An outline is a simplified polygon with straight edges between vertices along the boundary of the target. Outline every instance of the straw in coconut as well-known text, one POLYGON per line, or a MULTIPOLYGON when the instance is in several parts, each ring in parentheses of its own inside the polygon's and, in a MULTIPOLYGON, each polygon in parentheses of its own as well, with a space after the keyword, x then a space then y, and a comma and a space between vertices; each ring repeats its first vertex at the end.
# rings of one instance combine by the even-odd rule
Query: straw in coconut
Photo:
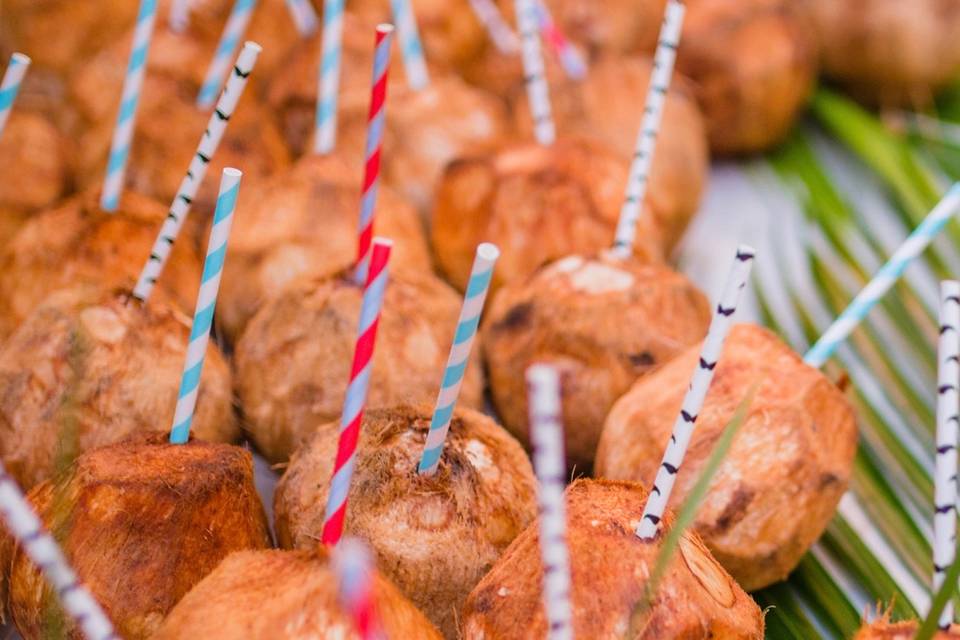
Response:
POLYGON ((256 4, 256 0, 236 0, 224 28, 216 50, 207 71, 197 99, 197 106, 204 109, 212 106, 220 91, 224 77, 228 70, 236 49, 248 25, 256 4))
POLYGON ((514 0, 521 41, 521 49, 526 88, 534 123, 534 136, 541 145, 551 145, 555 139, 555 128, 551 110, 549 90, 546 78, 543 58, 538 31, 538 20, 535 0, 514 0))
POLYGON ((318 17, 312 5, 309 0, 286 0, 286 4, 292 18, 301 37, 307 37, 313 34, 316 30, 318 26, 318 17))
POLYGON ((325 0, 324 6, 321 60, 318 73, 318 97, 315 118, 315 152, 319 154, 330 153, 336 145, 337 113, 340 72, 342 53, 342 37, 345 0, 325 0))
POLYGON ((517 52, 520 47, 519 39, 508 24, 493 0, 469 0, 472 9, 479 22, 484 26, 496 48, 500 53, 509 55, 517 52))
POLYGON ((22 53, 16 52, 12 54, 0 86, 0 133, 2 133, 11 112, 13 104, 19 91, 22 80, 31 62, 30 58, 22 53))
POLYGON ((190 0, 173 0, 171 6, 168 16, 168 28, 175 33, 183 33, 186 29, 189 23, 190 4, 190 0))
POLYGON ((332 556, 332 565, 338 580, 339 599, 342 606, 348 610, 354 621, 357 632, 363 640, 380 640, 384 638, 376 613, 373 589, 373 563, 368 549, 360 540, 353 538, 346 538, 335 549, 332 556))
POLYGON ((587 73, 587 66, 580 52, 568 39, 554 21, 549 10, 541 0, 537 0, 536 5, 540 28, 544 38, 553 50, 568 77, 579 80, 584 78, 587 73))
POLYGON ((392 11, 397 28, 401 51, 408 82, 411 88, 417 91, 424 89, 429 85, 429 76, 416 20, 410 0, 391 0, 392 11))

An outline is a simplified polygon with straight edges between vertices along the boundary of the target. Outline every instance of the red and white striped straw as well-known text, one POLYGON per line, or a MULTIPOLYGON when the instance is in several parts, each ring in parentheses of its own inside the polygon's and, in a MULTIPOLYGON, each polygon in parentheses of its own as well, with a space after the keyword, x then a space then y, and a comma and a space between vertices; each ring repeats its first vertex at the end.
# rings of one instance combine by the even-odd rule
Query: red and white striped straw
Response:
POLYGON ((341 604, 351 614, 357 631, 363 640, 381 640, 385 638, 377 616, 373 590, 373 563, 368 549, 364 543, 354 538, 346 538, 337 546, 332 555, 332 565, 338 580, 339 599, 341 604))

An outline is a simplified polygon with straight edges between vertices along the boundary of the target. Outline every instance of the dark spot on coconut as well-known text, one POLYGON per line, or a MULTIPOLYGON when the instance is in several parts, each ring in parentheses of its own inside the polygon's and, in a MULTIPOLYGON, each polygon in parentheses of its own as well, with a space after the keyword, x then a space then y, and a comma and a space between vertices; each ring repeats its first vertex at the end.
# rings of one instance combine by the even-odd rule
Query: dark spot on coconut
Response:
POLYGON ((493 588, 491 587, 481 590, 474 600, 473 604, 474 610, 478 613, 485 613, 490 612, 493 608, 493 588))
POLYGON ((632 365, 636 367, 647 366, 653 366, 656 362, 655 358, 649 351, 644 351, 637 354, 630 354, 628 357, 632 365))
POLYGON ((712 530, 718 534, 722 534, 739 521, 747 511, 754 494, 754 490, 746 489, 741 486, 737 488, 732 497, 716 522, 712 530))
POLYGON ((321 401, 323 397, 323 390, 315 384, 309 383, 305 383, 295 386, 290 395, 290 403, 294 405, 305 404, 312 404, 321 401))
POLYGON ((840 478, 832 473, 826 473, 821 475, 819 482, 818 488, 822 490, 831 487, 840 483, 840 478))
POLYGON ((493 325, 493 331, 511 331, 525 328, 530 322, 534 305, 528 301, 517 305, 510 309, 503 319, 493 325))

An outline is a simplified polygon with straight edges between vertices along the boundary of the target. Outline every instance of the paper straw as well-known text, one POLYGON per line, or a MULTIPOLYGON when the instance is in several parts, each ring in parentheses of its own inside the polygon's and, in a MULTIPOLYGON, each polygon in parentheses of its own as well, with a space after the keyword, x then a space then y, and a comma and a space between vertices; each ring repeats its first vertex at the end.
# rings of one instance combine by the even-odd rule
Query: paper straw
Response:
POLYGON ((64 610, 74 621, 88 640, 120 640, 110 621, 100 606, 90 593, 80 582, 54 538, 47 531, 17 484, 0 462, 0 515, 14 539, 43 573, 60 600, 64 610))
POLYGON ((525 82, 534 124, 534 136, 540 145, 551 145, 555 139, 555 128, 552 116, 548 84, 546 80, 544 64, 539 38, 537 10, 534 0, 515 0, 515 7, 522 46, 521 48, 525 82))
POLYGON ((361 194, 361 209, 360 213, 356 277, 356 282, 361 285, 367 281, 367 268, 374 223, 374 213, 378 191, 382 145, 385 122, 387 89, 390 55, 390 46, 393 30, 392 25, 380 24, 376 29, 371 95, 368 117, 364 175, 361 194))
POLYGON ((222 175, 199 291, 185 359, 184 370, 179 391, 170 438, 172 444, 182 444, 187 442, 198 395, 200 380, 210 335, 222 273, 242 175, 242 171, 232 168, 224 168, 222 175))
POLYGON ((342 39, 344 8, 345 0, 325 0, 324 7, 321 58, 318 73, 318 99, 316 104, 314 150, 317 154, 326 154, 332 152, 336 143, 338 98, 342 51, 342 39))
POLYGON ((500 252, 494 244, 482 243, 477 249, 449 356, 419 466, 419 473, 429 475, 435 473, 442 453, 445 440, 464 376, 491 280, 494 266, 500 252))
POLYGON ((226 23, 216 50, 206 73, 205 78, 197 99, 197 106, 204 109, 212 106, 220 91, 223 83, 223 79, 229 68, 237 47, 246 30, 256 4, 256 0, 236 0, 230 15, 226 23))
MULTIPOLYGON (((954 562, 956 537, 957 463, 958 429, 960 422, 960 320, 960 281, 944 281, 940 287, 940 333, 938 349, 938 387, 936 439, 934 541, 933 560, 934 570, 932 583, 934 594, 940 589, 946 577, 946 571, 954 562)), ((953 621, 953 603, 948 601, 939 620, 940 629, 947 629, 953 621)))
POLYGON ((358 329, 358 335, 341 419, 338 446, 325 515, 321 540, 325 545, 336 545, 342 534, 348 493, 352 475, 361 422, 372 370, 372 360, 377 330, 388 274, 388 263, 392 242, 385 239, 377 238, 373 240, 368 281, 365 285, 358 329))
POLYGON ((960 181, 953 184, 946 194, 928 215, 861 291, 804 356, 804 361, 814 367, 821 367, 873 307, 897 281, 911 261, 926 249, 960 207, 960 181))
POLYGON ((136 113, 146 68, 148 52, 156 16, 157 0, 141 0, 135 28, 133 42, 123 85, 121 101, 110 149, 107 169, 101 196, 101 208, 111 212, 117 209, 122 188, 134 129, 136 113))
POLYGON ((635 533, 642 540, 653 540, 656 536, 659 524, 668 503, 677 474, 680 469, 698 417, 713 378, 714 372, 743 290, 748 282, 754 259, 754 249, 745 245, 740 245, 704 342, 698 362, 682 404, 682 408, 673 426, 673 431, 644 509, 643 515, 635 533))
POLYGON ((422 45, 416 20, 410 0, 391 0, 392 11, 397 28, 401 52, 408 83, 411 88, 417 91, 425 89, 429 84, 429 76, 422 45))
POLYGON ((555 23, 547 7, 541 0, 537 0, 535 4, 541 31, 544 38, 553 50, 568 77, 578 80, 583 79, 587 73, 587 66, 579 50, 568 40, 563 32, 555 23))
POLYGON ((385 638, 376 614, 373 587, 373 563, 368 549, 362 542, 354 538, 345 538, 334 550, 332 556, 332 565, 338 581, 339 602, 350 614, 354 621, 357 632, 363 640, 379 640, 385 638))
POLYGON ((286 4, 301 37, 307 37, 313 34, 318 27, 318 17, 314 9, 309 0, 286 0, 286 4))
POLYGON ((0 85, 0 133, 2 133, 11 112, 13 104, 20 88, 21 82, 31 62, 31 58, 16 51, 12 55, 0 85))
POLYGON ((573 638, 569 556, 566 540, 566 519, 564 497, 564 482, 566 463, 564 456, 559 375, 553 367, 546 365, 533 365, 526 370, 531 441, 533 446, 533 462, 539 485, 538 491, 540 540, 543 568, 543 597, 548 627, 548 640, 569 640, 573 638))
POLYGON ((223 137, 228 123, 242 94, 261 49, 255 42, 246 42, 240 54, 205 130, 189 167, 170 208, 133 292, 133 296, 141 301, 147 301, 162 271, 206 172, 209 163, 223 137))
POLYGON ((184 32, 189 24, 190 0, 173 0, 168 17, 168 28, 175 33, 179 34, 184 32))
POLYGON ((509 55, 518 52, 520 48, 520 41, 503 16, 493 0, 469 0, 471 8, 478 20, 485 28, 495 46, 500 53, 509 55))

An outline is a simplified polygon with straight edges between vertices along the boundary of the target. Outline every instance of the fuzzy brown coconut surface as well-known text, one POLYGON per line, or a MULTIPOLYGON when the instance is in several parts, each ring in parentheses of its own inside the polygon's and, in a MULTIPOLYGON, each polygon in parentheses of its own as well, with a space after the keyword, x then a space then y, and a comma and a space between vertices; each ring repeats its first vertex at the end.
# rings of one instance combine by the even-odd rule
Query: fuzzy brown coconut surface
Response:
MULTIPOLYGON (((785 578, 826 527, 848 485, 858 436, 853 411, 840 390, 821 372, 804 364, 798 355, 766 329, 753 325, 736 325, 729 334, 673 492, 670 504, 680 504, 690 492, 716 441, 750 388, 757 388, 742 429, 716 475, 696 518, 695 527, 715 556, 746 590, 755 590, 785 578)), ((597 452, 595 471, 599 476, 652 483, 699 355, 700 345, 695 345, 655 372, 641 379, 615 404, 606 421, 597 452)))
POLYGON ((592 462, 603 423, 612 405, 640 377, 704 337, 710 318, 709 304, 703 294, 683 276, 665 267, 600 254, 588 257, 570 256, 542 268, 533 275, 505 286, 494 298, 482 328, 483 344, 493 400, 505 424, 522 442, 528 442, 528 413, 524 372, 533 363, 550 363, 561 372, 567 461, 582 470, 592 462))
MULTIPOLYGON (((282 462, 315 431, 317 426, 340 418, 354 350, 363 289, 353 281, 352 269, 325 278, 300 280, 266 303, 252 319, 235 349, 236 388, 249 436, 271 462, 282 462)), ((457 322, 461 299, 450 287, 430 274, 391 274, 379 322, 367 407, 373 409, 405 402, 434 402, 438 391, 457 322)), ((467 369, 459 401, 461 406, 479 407, 482 400, 482 372, 476 356, 467 369)))
MULTIPOLYGON (((237 217, 232 229, 229 259, 226 263, 218 307, 218 326, 232 343, 238 340, 246 324, 263 303, 298 278, 329 276, 350 266, 356 261, 361 172, 360 165, 352 166, 336 156, 311 155, 302 159, 292 168, 258 187, 241 191, 238 206, 245 215, 237 217)), ((430 256, 424 232, 415 209, 388 187, 381 186, 378 195, 375 223, 376 233, 394 240, 390 269, 392 274, 431 272, 430 256)))
MULTIPOLYGON (((695 533, 684 532, 648 609, 642 611, 647 595, 646 582, 657 561, 663 536, 652 542, 642 541, 634 534, 648 493, 639 484, 601 480, 577 480, 566 489, 567 541, 570 558, 574 636, 599 640, 659 640, 693 638, 761 640, 764 631, 763 614, 754 602, 712 556, 695 533)), ((548 628, 542 601, 542 568, 538 526, 534 522, 513 543, 470 595, 463 610, 463 636, 465 640, 538 638, 547 637, 548 628)), ((668 527, 673 517, 668 514, 668 527)))
MULTIPOLYGON (((436 475, 424 476, 416 471, 432 418, 431 404, 370 411, 364 415, 345 519, 345 535, 361 538, 375 552, 379 568, 437 625, 447 638, 456 638, 460 610, 467 595, 509 544, 536 517, 535 478, 522 447, 490 418, 476 411, 459 409, 455 412, 436 475)), ((277 489, 275 507, 278 542, 285 547, 313 549, 319 542, 338 440, 338 421, 318 426, 312 437, 294 456, 277 489)))
MULTIPOLYGON (((273 550, 238 552, 231 555, 186 595, 167 617, 151 640, 178 640, 183 638, 273 640, 309 640, 320 638, 360 640, 353 618, 339 603, 337 578, 330 567, 329 554, 324 548, 313 551, 283 551, 273 550)), ((373 579, 373 600, 378 621, 387 638, 426 640, 440 640, 441 636, 429 621, 389 581, 374 572, 373 579)))
MULTIPOLYGON (((268 548, 270 542, 266 519, 254 486, 252 459, 248 451, 229 445, 196 441, 181 445, 168 444, 166 432, 135 436, 122 442, 84 453, 58 479, 37 485, 29 494, 30 502, 59 543, 68 560, 125 640, 148 639, 174 605, 197 583, 233 551, 268 548)), ((18 547, 10 564, 9 609, 13 622, 25 640, 54 637, 81 638, 81 634, 67 619, 39 570, 18 547)))
MULTIPOLYGON (((190 319, 159 301, 144 306, 124 292, 113 293, 91 288, 74 288, 57 292, 25 319, 0 350, 0 459, 25 490, 50 477, 84 451, 110 444, 139 431, 159 431, 169 428, 176 403, 189 335, 190 319)), ((233 412, 230 369, 217 348, 211 344, 207 352, 192 429, 194 435, 201 440, 229 442, 239 438, 239 428, 233 412)))
MULTIPOLYGON (((919 628, 917 621, 913 620, 894 622, 890 620, 889 611, 871 623, 865 623, 854 636, 852 640, 913 640, 919 628)), ((960 625, 952 624, 949 630, 938 630, 932 637, 936 640, 946 640, 960 638, 960 625)))
MULTIPOLYGON (((52 292, 62 288, 84 285, 100 286, 107 290, 132 287, 143 268, 167 212, 164 206, 149 198, 127 191, 122 194, 117 211, 111 214, 103 212, 99 205, 99 191, 88 191, 44 212, 33 215, 0 252, 0 338, 8 336, 30 312, 52 292)), ((201 268, 196 252, 189 242, 179 242, 173 250, 157 286, 178 309, 190 312, 194 306, 201 268)))
POLYGON ((31 213, 53 205, 69 188, 68 144, 59 133, 55 125, 37 112, 12 110, 4 130, 4 134, 0 139, 0 172, 5 177, 0 183, 0 210, 31 213))

